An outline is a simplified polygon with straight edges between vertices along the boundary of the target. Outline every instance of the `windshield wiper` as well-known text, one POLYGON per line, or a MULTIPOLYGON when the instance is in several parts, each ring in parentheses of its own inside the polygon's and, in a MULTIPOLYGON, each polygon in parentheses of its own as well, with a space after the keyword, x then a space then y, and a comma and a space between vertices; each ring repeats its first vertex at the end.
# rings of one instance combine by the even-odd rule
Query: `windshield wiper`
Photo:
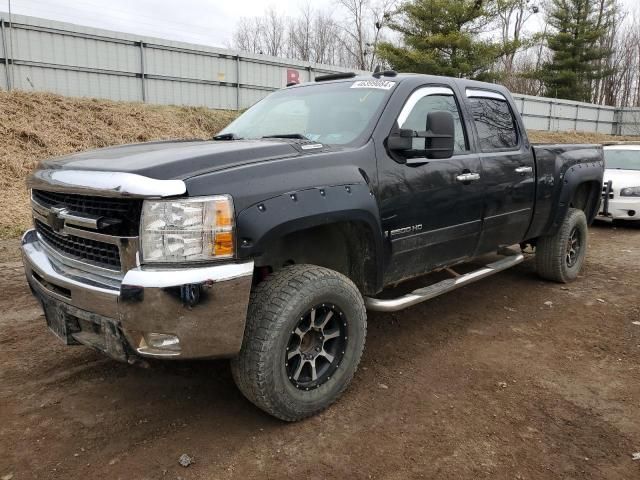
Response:
POLYGON ((278 138, 291 139, 295 139, 310 140, 305 135, 298 133, 288 133, 284 134, 277 134, 264 136, 261 138, 278 138))
POLYGON ((232 133, 225 133, 223 134, 219 134, 213 137, 213 140, 239 140, 242 139, 236 135, 238 134, 232 133))

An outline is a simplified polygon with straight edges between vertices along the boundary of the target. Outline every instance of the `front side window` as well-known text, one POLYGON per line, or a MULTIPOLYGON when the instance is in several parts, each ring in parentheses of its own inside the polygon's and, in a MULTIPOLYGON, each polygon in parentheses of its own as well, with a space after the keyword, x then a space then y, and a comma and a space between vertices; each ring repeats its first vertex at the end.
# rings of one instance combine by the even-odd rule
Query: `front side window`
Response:
POLYGON ((237 138, 246 139, 257 139, 265 137, 283 135, 300 135, 310 140, 328 144, 344 145, 352 142, 361 136, 379 115, 394 87, 395 82, 379 80, 366 82, 356 81, 319 84, 286 89, 275 92, 253 106, 220 132, 219 135, 232 134, 237 138))
MULTIPOLYGON (((428 112, 443 111, 451 113, 453 117, 455 130, 454 145, 454 154, 462 153, 468 150, 465 133, 457 103, 453 94, 434 94, 424 96, 415 102, 415 103, 408 113, 403 111, 398 120, 399 128, 417 131, 424 131, 426 127, 426 120, 428 112)), ((415 138, 413 141, 413 149, 417 150, 421 150, 425 149, 425 138, 415 138)), ((420 96, 420 90, 413 95, 420 96)))
POLYGON ((483 151, 490 151, 516 148, 518 144, 518 138, 515 120, 507 101, 495 98, 474 97, 469 99, 481 149, 483 151))

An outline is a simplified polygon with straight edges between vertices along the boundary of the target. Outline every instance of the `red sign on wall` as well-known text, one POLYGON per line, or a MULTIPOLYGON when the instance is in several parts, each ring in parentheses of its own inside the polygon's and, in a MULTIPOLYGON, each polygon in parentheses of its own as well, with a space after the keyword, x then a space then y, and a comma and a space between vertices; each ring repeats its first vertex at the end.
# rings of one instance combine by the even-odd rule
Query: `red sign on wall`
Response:
POLYGON ((298 70, 292 69, 287 69, 286 74, 286 82, 284 83, 289 84, 293 83, 297 84, 300 83, 300 78, 299 80, 300 73, 298 70))

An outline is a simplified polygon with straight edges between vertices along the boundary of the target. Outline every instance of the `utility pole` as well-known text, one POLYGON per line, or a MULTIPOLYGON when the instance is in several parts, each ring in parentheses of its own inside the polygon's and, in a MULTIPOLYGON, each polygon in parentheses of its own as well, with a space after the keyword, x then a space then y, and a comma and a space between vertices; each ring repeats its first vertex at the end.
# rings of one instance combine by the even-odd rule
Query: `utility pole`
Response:
POLYGON ((14 88, 15 86, 14 58, 13 49, 13 37, 14 25, 12 16, 11 1, 12 0, 8 0, 9 27, 9 50, 11 58, 10 63, 8 58, 6 58, 6 63, 5 67, 8 69, 11 64, 10 74, 11 80, 11 84, 14 88))

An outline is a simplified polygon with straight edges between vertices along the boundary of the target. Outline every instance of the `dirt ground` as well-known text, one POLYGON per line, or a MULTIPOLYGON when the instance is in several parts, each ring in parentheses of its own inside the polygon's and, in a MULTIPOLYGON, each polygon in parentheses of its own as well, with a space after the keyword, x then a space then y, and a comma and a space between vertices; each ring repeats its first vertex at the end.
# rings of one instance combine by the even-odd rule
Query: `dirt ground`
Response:
POLYGON ((640 479, 640 461, 632 461, 632 453, 640 451, 640 326, 632 323, 640 321, 640 229, 599 224, 591 229, 589 259, 580 280, 568 286, 543 282, 536 277, 531 259, 511 270, 397 314, 370 314, 366 354, 353 384, 341 400, 323 414, 298 424, 283 424, 256 410, 234 387, 227 362, 163 363, 144 369, 116 363, 84 347, 64 347, 46 329, 43 318, 24 281, 15 240, 0 243, 3 276, 0 303, 0 479, 79 479, 84 478, 139 479, 355 478, 374 479, 438 478, 547 479, 557 478, 640 479), (196 460, 188 469, 178 465, 178 458, 185 452, 196 460))

